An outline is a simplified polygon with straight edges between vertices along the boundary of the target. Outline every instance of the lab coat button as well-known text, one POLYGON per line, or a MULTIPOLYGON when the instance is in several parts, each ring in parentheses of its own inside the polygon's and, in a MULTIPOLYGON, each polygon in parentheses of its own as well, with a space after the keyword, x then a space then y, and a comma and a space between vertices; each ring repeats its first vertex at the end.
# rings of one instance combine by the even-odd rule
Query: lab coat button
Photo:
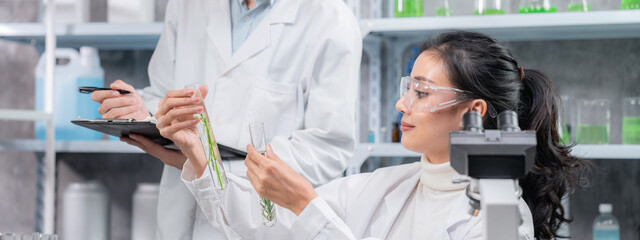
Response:
POLYGON ((245 22, 247 22, 251 19, 247 16, 245 16, 244 19, 245 22))

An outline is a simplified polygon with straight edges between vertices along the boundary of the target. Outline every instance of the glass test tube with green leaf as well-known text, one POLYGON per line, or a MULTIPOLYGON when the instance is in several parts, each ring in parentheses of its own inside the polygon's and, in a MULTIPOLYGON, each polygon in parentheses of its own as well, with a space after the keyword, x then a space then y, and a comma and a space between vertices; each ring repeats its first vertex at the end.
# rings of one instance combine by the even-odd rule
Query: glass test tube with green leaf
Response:
MULTIPOLYGON (((222 190, 226 188, 228 182, 225 170, 223 166, 216 140, 215 139, 209 118, 206 108, 204 104, 204 99, 198 105, 203 107, 203 111, 193 116, 201 120, 197 124, 197 131, 207 162, 207 169, 204 171, 208 171, 216 188, 222 190)), ((194 89, 194 96, 203 99, 203 97, 199 89, 200 85, 196 83, 185 86, 189 89, 194 89)))
MULTIPOLYGON (((264 129, 264 124, 261 122, 253 122, 249 124, 249 129, 251 137, 251 141, 254 148, 260 153, 267 158, 266 149, 266 139, 264 129)), ((276 217, 275 206, 273 202, 268 199, 260 197, 260 205, 262 209, 261 214, 263 218, 263 224, 268 227, 274 226, 276 222, 276 217)))

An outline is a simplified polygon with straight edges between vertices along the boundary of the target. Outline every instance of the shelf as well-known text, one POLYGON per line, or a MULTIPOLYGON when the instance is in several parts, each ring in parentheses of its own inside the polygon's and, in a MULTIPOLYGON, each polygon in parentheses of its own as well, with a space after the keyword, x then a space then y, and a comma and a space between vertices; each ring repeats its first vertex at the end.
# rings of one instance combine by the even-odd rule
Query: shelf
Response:
MULTIPOLYGON (((55 152, 58 153, 144 153, 142 150, 134 146, 118 141, 101 140, 99 141, 55 141, 55 152)), ((45 141, 41 140, 27 139, 23 140, 0 140, 0 152, 5 151, 15 151, 38 152, 45 152, 45 141)))
POLYGON ((372 36, 401 38, 422 37, 445 30, 455 29, 477 31, 485 33, 504 41, 589 39, 616 38, 631 38, 640 37, 640 10, 617 10, 615 11, 598 11, 583 13, 568 13, 514 14, 502 15, 474 16, 434 17, 410 18, 389 18, 361 20, 361 29, 363 36, 372 35, 372 36))
MULTIPOLYGON (((113 49, 154 49, 161 33, 163 23, 85 23, 81 24, 60 24, 55 26, 55 33, 57 36, 57 43, 58 47, 70 47, 77 48, 83 46, 91 46, 106 50, 113 49)), ((0 25, 0 39, 14 41, 43 46, 46 32, 45 24, 41 23, 5 23, 0 25)))
MULTIPOLYGON (((420 157, 421 154, 410 151, 404 148, 400 143, 367 144, 363 143, 358 145, 354 157, 350 160, 347 172, 348 175, 359 173, 360 168, 365 161, 370 157, 420 157)), ((573 148, 572 154, 575 156, 586 159, 640 159, 640 145, 578 145, 573 148)))
MULTIPOLYGON (((483 32, 505 41, 542 40, 587 39, 616 38, 629 38, 640 37, 640 10, 617 10, 615 11, 598 11, 583 13, 511 14, 505 15, 437 17, 364 19, 360 21, 361 30, 364 36, 369 35, 383 37, 421 37, 448 29, 462 29, 483 32)), ((55 30, 59 47, 69 47, 92 46, 102 49, 154 49, 161 33, 163 23, 84 23, 82 24, 62 24, 56 25, 55 30)), ((5 23, 0 25, 0 39, 44 46, 45 27, 44 23, 5 23)))

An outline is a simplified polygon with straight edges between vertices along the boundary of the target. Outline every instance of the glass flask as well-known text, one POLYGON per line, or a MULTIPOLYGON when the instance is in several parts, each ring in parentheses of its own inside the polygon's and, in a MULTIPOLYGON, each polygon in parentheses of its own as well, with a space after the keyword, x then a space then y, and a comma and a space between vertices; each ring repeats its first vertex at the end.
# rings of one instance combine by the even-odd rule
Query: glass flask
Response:
POLYGON ((624 10, 639 9, 640 9, 640 0, 622 0, 620 9, 624 10))
POLYGON ((476 15, 498 15, 505 14, 506 12, 506 6, 504 1, 500 0, 476 0, 475 16, 476 15))
POLYGON ((436 5, 435 12, 435 16, 450 16, 452 15, 452 11, 451 7, 450 2, 449 0, 439 0, 436 5))

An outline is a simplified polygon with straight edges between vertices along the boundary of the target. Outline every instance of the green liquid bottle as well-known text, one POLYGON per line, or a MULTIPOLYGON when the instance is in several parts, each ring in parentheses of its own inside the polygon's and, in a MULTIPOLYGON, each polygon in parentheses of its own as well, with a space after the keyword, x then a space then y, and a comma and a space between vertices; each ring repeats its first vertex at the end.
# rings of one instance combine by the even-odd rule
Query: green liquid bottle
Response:
POLYGON ((622 140, 623 144, 640 144, 640 117, 623 117, 622 130, 622 140))
POLYGON ((607 125, 600 125, 578 124, 576 131, 576 139, 577 143, 584 144, 609 144, 609 133, 607 125))
POLYGON ((621 3, 621 9, 624 10, 636 9, 640 9, 640 0, 622 0, 621 3))
POLYGON ((424 10, 423 6, 424 4, 424 0, 395 0, 395 7, 394 16, 397 17, 421 17, 425 14, 423 12, 424 10))

